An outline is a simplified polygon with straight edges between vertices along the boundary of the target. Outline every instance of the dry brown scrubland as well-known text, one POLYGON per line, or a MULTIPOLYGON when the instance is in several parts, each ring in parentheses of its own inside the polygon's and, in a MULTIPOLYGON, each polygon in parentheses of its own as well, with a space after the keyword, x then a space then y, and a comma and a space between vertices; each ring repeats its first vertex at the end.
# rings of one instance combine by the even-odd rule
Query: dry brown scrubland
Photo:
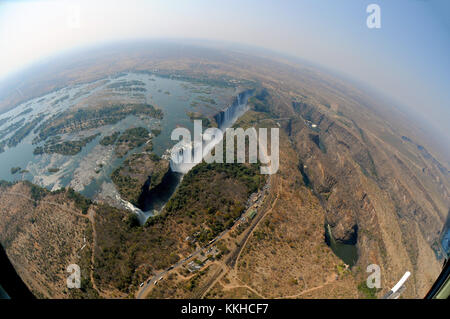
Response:
MULTIPOLYGON (((80 209, 76 208, 73 202, 62 194, 48 195, 37 201, 33 197, 30 186, 26 183, 20 182, 10 187, 0 187, 0 200, 2 207, 0 222, 0 240, 17 272, 22 279, 36 296, 42 298, 66 298, 72 296, 66 286, 66 278, 70 275, 66 271, 68 264, 90 265, 92 243, 92 228, 88 216, 82 214, 80 209), (86 239, 86 246, 80 251, 84 244, 86 239)), ((82 271, 82 277, 89 278, 89 267, 85 267, 82 271)))
MULTIPOLYGON (((199 277, 180 278, 173 281, 187 284, 190 279, 206 293, 206 297, 329 298, 343 297, 348 298, 363 297, 356 287, 367 278, 366 266, 373 263, 380 265, 382 272, 382 287, 378 297, 390 289, 407 270, 412 272, 404 297, 422 298, 440 271, 440 265, 430 247, 438 237, 450 208, 448 163, 418 129, 410 125, 406 116, 339 80, 310 68, 236 53, 213 53, 208 50, 198 59, 199 50, 187 48, 162 54, 155 51, 129 56, 116 55, 96 62, 85 63, 82 72, 68 69, 58 75, 54 73, 45 86, 36 83, 30 90, 30 96, 64 85, 94 80, 109 74, 130 70, 164 70, 194 77, 207 74, 212 77, 225 75, 240 79, 257 80, 271 95, 270 117, 281 126, 279 172, 271 178, 270 202, 264 207, 268 212, 250 235, 234 267, 222 268, 221 263, 213 264, 199 277), (334 238, 343 243, 356 242, 360 259, 350 271, 340 273, 337 266, 342 263, 324 242, 324 223, 330 224, 334 238), (305 187, 299 165, 306 165, 305 172, 311 182, 310 187, 305 187), (314 131, 306 120, 318 125, 314 131), (219 280, 211 280, 217 274, 219 280)), ((32 209, 32 203, 14 201, 2 193, 2 203, 12 203, 2 213, 0 234, 9 254, 30 286, 42 285, 49 288, 46 296, 59 296, 61 281, 39 273, 36 265, 56 258, 69 262, 74 256, 78 244, 85 227, 85 219, 55 210, 46 210, 44 206, 32 209), (20 246, 27 237, 29 242, 32 236, 35 248, 20 246), (29 214, 35 214, 37 223, 16 222, 26 220, 29 214), (55 236, 62 232, 70 237, 55 236), (61 246, 68 250, 62 254, 61 246)), ((155 297, 192 296, 192 290, 181 289, 173 294, 155 293, 155 297)), ((11 97, 4 102, 10 104, 18 99, 11 97)), ((53 262, 48 267, 60 267, 61 263, 53 262)), ((234 244, 232 239, 227 239, 231 249, 234 244)), ((19 193, 27 191, 17 186, 19 193)))

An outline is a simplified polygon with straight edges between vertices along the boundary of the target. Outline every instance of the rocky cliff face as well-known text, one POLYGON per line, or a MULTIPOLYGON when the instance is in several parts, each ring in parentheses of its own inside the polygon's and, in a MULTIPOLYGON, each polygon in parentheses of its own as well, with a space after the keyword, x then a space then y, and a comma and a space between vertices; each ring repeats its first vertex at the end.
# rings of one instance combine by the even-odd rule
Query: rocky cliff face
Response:
POLYGON ((111 177, 122 197, 123 198, 137 206, 141 206, 140 198, 143 193, 147 193, 160 184, 164 176, 169 170, 169 163, 168 161, 150 153, 137 153, 129 156, 124 162, 122 166, 118 168, 112 173, 111 177))
MULTIPOLYGON (((266 297, 363 297, 356 287, 367 278, 366 267, 373 263, 381 266, 382 289, 377 295, 382 295, 393 286, 406 271, 413 272, 403 297, 423 297, 439 273, 440 264, 430 246, 438 239, 450 207, 448 166, 430 144, 409 121, 407 117, 337 79, 308 67, 242 54, 205 52, 173 50, 156 55, 142 54, 132 58, 126 54, 112 55, 106 59, 92 61, 93 67, 70 73, 78 76, 77 81, 95 78, 134 67, 138 70, 152 70, 156 68, 203 79, 207 75, 257 81, 270 95, 264 117, 256 114, 251 125, 269 125, 282 128, 280 135, 280 171, 271 178, 270 194, 259 211, 265 216, 250 235, 233 269, 228 270, 224 280, 217 280, 218 294, 233 292, 232 297, 236 297, 240 289, 248 289, 266 297), (341 262, 325 244, 324 224, 329 224, 335 241, 346 244, 356 244, 359 257, 355 266, 349 271, 342 271, 341 262), (228 277, 232 284, 227 286, 228 277)), ((74 259, 86 231, 89 250, 81 258, 89 270, 90 250, 98 252, 92 257, 97 285, 106 288, 117 283, 117 274, 127 273, 124 283, 148 263, 160 269, 174 263, 178 253, 185 256, 191 253, 184 238, 196 232, 192 222, 203 225, 208 216, 223 217, 208 213, 208 202, 230 208, 239 200, 244 202, 245 188, 219 171, 196 177, 199 186, 187 188, 173 203, 175 213, 169 214, 163 221, 143 230, 137 228, 131 231, 125 223, 126 214, 106 207, 96 214, 95 227, 98 241, 95 248, 90 236, 89 223, 81 216, 56 209, 47 202, 19 201, 8 190, 31 197, 31 189, 21 184, 0 189, 2 212, 0 223, 0 240, 20 275, 29 286, 48 297, 61 297, 65 278, 64 269, 59 269, 74 259), (234 200, 218 204, 216 194, 234 200), (187 202, 195 201, 195 210, 187 202)), ((45 81, 33 79, 32 83, 46 83, 45 87, 28 94, 50 90, 59 73, 53 70, 45 81)), ((73 208, 73 201, 53 193, 59 204, 73 208)), ((135 278, 134 286, 148 277, 135 278)), ((141 187, 149 175, 142 175, 141 187)))
POLYGON ((292 106, 297 116, 292 125, 292 139, 301 160, 304 173, 310 181, 313 190, 326 211, 326 223, 330 225, 334 238, 341 243, 357 245, 359 253, 358 266, 364 270, 367 265, 374 263, 381 266, 386 286, 393 285, 405 271, 412 269, 413 277, 409 284, 408 296, 423 296, 439 272, 439 265, 430 246, 439 238, 439 233, 445 220, 449 203, 447 184, 439 181, 448 181, 448 174, 441 164, 418 147, 412 146, 413 142, 403 141, 390 132, 385 132, 381 138, 372 131, 360 127, 351 117, 326 115, 320 108, 310 104, 294 102, 292 106))

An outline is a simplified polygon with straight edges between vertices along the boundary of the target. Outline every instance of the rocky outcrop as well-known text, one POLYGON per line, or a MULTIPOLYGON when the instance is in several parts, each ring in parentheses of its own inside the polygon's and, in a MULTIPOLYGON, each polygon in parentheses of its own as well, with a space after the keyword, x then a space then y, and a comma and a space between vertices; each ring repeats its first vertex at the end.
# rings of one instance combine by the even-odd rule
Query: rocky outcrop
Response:
MULTIPOLYGON (((337 242, 357 245, 359 254, 358 265, 364 268, 371 263, 378 263, 384 272, 386 285, 392 285, 406 271, 412 269, 413 277, 410 283, 408 293, 412 296, 420 296, 426 294, 425 287, 430 287, 428 281, 439 271, 439 265, 430 246, 438 239, 449 203, 447 198, 438 192, 445 184, 439 183, 439 179, 416 168, 417 164, 411 158, 415 155, 421 162, 421 166, 429 167, 430 171, 444 179, 445 169, 419 147, 410 147, 407 151, 396 147, 375 135, 370 130, 362 128, 351 119, 351 125, 343 125, 340 120, 343 116, 332 118, 311 104, 294 102, 293 109, 304 125, 290 134, 303 165, 303 174, 307 175, 312 188, 326 211, 325 222, 330 225, 332 234, 337 242), (427 259, 423 256, 433 256, 427 259)), ((403 143, 411 144, 411 139, 403 139, 403 143)))
POLYGON ((138 153, 130 155, 123 164, 112 173, 111 178, 123 199, 127 200, 136 206, 139 206, 139 200, 143 192, 150 192, 155 187, 160 184, 164 176, 169 170, 169 161, 160 158, 154 154, 148 153, 138 153))

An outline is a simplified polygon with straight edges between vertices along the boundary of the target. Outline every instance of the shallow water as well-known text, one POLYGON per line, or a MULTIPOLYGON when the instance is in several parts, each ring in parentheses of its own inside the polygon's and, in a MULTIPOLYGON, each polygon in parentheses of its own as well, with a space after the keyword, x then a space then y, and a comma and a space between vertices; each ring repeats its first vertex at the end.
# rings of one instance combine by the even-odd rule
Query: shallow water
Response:
POLYGON ((334 253, 345 263, 351 267, 357 262, 358 257, 358 253, 356 245, 343 244, 336 241, 333 237, 329 225, 325 226, 326 237, 326 241, 334 253))
MULTIPOLYGON (((46 115, 41 123, 52 116, 88 99, 89 103, 98 96, 105 99, 116 94, 156 106, 163 110, 164 116, 162 120, 132 116, 128 116, 120 122, 84 132, 62 135, 62 140, 72 140, 99 132, 102 134, 85 146, 82 151, 74 156, 66 156, 59 154, 53 154, 33 155, 34 148, 43 144, 31 145, 32 140, 35 136, 34 132, 30 133, 24 140, 15 147, 9 148, 5 147, 5 152, 0 153, 0 179, 11 181, 27 179, 43 187, 54 190, 63 187, 72 187, 86 196, 93 198, 101 192, 103 183, 111 183, 110 174, 117 166, 121 165, 125 158, 116 158, 112 152, 112 147, 104 147, 98 143, 102 137, 110 134, 115 131, 123 132, 126 128, 141 126, 151 129, 161 129, 161 134, 153 138, 153 150, 157 155, 161 155, 176 143, 170 139, 171 131, 178 126, 182 126, 192 130, 194 124, 186 112, 209 111, 211 115, 226 107, 228 102, 235 94, 235 89, 213 87, 146 74, 129 73, 116 77, 111 77, 93 82, 64 88, 23 103, 14 109, 0 115, 0 119, 10 117, 9 121, 0 126, 0 130, 25 118, 25 124, 41 114, 46 115), (111 84, 125 81, 140 81, 144 83, 145 92, 129 92, 106 88, 111 84), (197 103, 197 107, 190 106, 192 102, 199 101, 200 96, 214 99, 217 104, 197 103), (22 173, 11 174, 11 167, 20 167, 30 172, 22 173), (22 112, 31 107, 33 111, 23 115, 17 116, 22 112), (55 173, 51 173, 47 170, 55 167, 61 169, 55 173), (106 91, 109 95, 103 95, 106 91)), ((5 136, 4 140, 11 136, 14 132, 5 136)), ((140 151, 139 147, 129 153, 140 151)), ((118 195, 111 192, 110 196, 118 195)))

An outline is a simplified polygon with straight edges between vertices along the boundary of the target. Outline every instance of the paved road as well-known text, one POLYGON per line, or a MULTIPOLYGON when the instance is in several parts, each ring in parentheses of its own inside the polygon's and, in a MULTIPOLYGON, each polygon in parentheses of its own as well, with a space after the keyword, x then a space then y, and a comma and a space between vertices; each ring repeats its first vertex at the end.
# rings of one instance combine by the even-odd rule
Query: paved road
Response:
POLYGON ((224 231, 209 243, 206 245, 198 249, 193 253, 184 259, 179 261, 165 270, 150 278, 145 281, 144 285, 140 290, 137 295, 137 299, 145 298, 145 294, 149 287, 169 272, 180 267, 185 263, 197 256, 203 251, 227 234, 231 230, 238 224, 239 224, 240 220, 239 220, 230 228, 224 231))
MULTIPOLYGON (((144 282, 144 286, 140 290, 137 295, 137 299, 143 298, 150 285, 154 284, 155 281, 162 277, 170 271, 179 267, 189 260, 201 253, 205 249, 215 242, 220 239, 236 226, 242 221, 242 216, 250 210, 250 206, 241 216, 237 222, 233 224, 233 226, 223 232, 212 241, 205 246, 196 250, 193 254, 186 258, 180 261, 158 274, 154 276, 150 279, 144 282)), ((255 217, 254 221, 251 224, 251 228, 247 235, 247 237, 265 214, 258 213, 255 217)), ((228 257, 227 264, 231 261, 232 265, 236 260, 233 252, 232 256, 228 257)), ((259 205, 265 196, 261 196, 257 201, 258 205, 259 205)), ((266 185, 263 189, 264 193, 267 185, 270 185, 270 176, 266 185)), ((265 162, 269 162, 267 160, 268 155, 265 153, 261 155, 265 157, 265 162)), ((291 119, 289 118, 281 118, 278 120, 291 119)), ((241 249, 237 249, 238 255, 242 248, 241 249)))
MULTIPOLYGON (((137 295, 137 300, 145 297, 147 291, 150 287, 153 284, 169 272, 173 270, 178 268, 201 253, 203 251, 216 242, 225 236, 228 232, 232 230, 241 223, 241 219, 248 211, 252 209, 253 204, 251 208, 250 206, 230 228, 225 230, 214 239, 204 246, 198 249, 193 253, 189 256, 179 261, 165 270, 152 277, 144 282, 144 286, 140 288, 140 289, 137 295)), ((263 200, 264 196, 261 196, 256 203, 260 203, 263 200)))

